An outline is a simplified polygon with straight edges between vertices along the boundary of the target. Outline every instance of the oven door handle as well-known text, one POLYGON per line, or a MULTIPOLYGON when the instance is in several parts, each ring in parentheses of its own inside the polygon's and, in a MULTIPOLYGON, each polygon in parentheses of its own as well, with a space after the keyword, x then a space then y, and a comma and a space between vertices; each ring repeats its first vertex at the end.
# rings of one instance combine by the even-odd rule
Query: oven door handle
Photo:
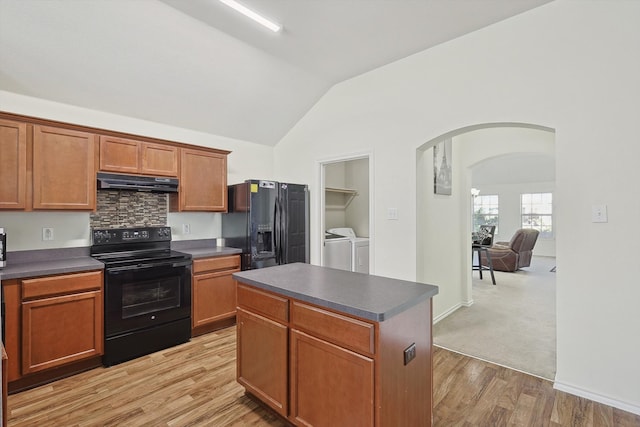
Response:
POLYGON ((185 267, 190 266, 192 262, 190 259, 186 261, 171 262, 161 263, 142 263, 134 265, 119 267, 115 267, 107 268, 107 273, 118 273, 126 271, 145 269, 161 267, 170 267, 174 268, 185 267))

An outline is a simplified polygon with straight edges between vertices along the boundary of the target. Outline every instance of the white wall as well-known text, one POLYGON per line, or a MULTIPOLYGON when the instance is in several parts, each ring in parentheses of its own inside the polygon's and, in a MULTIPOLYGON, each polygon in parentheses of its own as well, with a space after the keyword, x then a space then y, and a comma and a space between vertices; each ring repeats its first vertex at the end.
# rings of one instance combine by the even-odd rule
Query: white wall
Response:
MULTIPOLYGON (((106 113, 19 95, 0 90, 0 110, 2 111, 122 132, 232 151, 228 157, 228 183, 241 182, 249 178, 273 179, 273 148, 266 146, 141 120, 106 113)), ((0 212, 0 226, 7 228, 8 238, 8 246, 9 251, 85 246, 90 246, 89 221, 89 213, 31 212, 0 212), (41 228, 50 226, 55 228, 53 241, 42 241, 41 228)), ((185 240, 220 237, 220 214, 208 213, 169 213, 168 218, 175 240, 185 240), (181 225, 185 223, 191 224, 191 234, 183 236, 181 225)))
MULTIPOLYGON (((344 227, 346 223, 346 211, 340 207, 344 204, 344 195, 341 193, 325 192, 325 229, 340 227, 344 227)), ((325 187, 334 188, 346 188, 346 162, 336 162, 325 165, 325 187)))
POLYGON ((340 161, 325 165, 325 187, 356 190, 358 194, 351 200, 345 208, 336 208, 344 205, 349 196, 341 193, 325 192, 325 229, 337 227, 351 227, 358 237, 369 237, 369 158, 352 160, 340 161))
MULTIPOLYGON (((640 269, 634 245, 640 238, 640 199, 636 197, 640 171, 637 165, 640 149, 637 139, 637 101, 640 97, 640 57, 634 53, 640 51, 640 2, 559 0, 334 86, 275 148, 275 172, 318 186, 317 162, 326 158, 366 151, 374 152, 375 265, 377 274, 412 280, 417 277, 417 207, 418 147, 449 132, 477 124, 503 122, 528 123, 550 127, 556 131, 556 155, 557 257, 557 387, 640 413, 640 366, 637 362, 640 342, 632 337, 640 335, 639 285, 640 269), (591 223, 591 205, 608 204, 609 223, 591 223), (399 221, 386 220, 386 208, 398 207, 399 221)), ((448 283, 454 288, 463 262, 438 266, 440 278, 434 284, 448 283)), ((457 232, 451 228, 451 234, 434 234, 430 241, 437 245, 456 240, 460 246, 468 233, 462 226, 457 232)), ((312 217, 312 239, 318 239, 317 214, 312 217)), ((319 261, 318 249, 312 247, 312 262, 319 261)), ((312 199, 312 212, 317 212, 318 197, 312 199)))
POLYGON ((358 190, 358 195, 351 201, 346 210, 346 225, 352 228, 358 237, 369 237, 369 159, 358 159, 346 162, 345 179, 346 188, 358 190))

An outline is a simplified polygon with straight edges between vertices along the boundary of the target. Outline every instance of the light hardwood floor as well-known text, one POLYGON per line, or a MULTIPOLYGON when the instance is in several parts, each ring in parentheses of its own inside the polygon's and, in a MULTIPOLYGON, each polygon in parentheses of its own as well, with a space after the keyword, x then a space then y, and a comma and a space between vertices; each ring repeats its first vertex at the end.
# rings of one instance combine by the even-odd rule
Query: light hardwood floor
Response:
MULTIPOLYGON (((193 338, 189 343, 108 368, 99 368, 37 388, 10 396, 8 402, 8 427, 29 426, 282 426, 287 425, 271 412, 244 395, 244 389, 235 382, 235 327, 193 338)), ((503 425, 544 426, 640 426, 640 417, 609 407, 553 390, 551 382, 434 347, 434 426, 499 426, 503 425)))

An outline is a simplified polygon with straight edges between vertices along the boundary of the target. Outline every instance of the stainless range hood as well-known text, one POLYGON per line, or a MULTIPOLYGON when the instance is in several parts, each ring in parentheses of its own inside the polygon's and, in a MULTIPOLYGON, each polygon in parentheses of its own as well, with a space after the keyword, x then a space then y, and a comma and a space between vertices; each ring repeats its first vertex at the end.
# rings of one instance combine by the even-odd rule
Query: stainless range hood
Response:
POLYGON ((135 191, 165 193, 174 193, 178 192, 178 185, 179 183, 178 178, 141 176, 117 174, 97 172, 97 189, 103 189, 126 190, 135 191))

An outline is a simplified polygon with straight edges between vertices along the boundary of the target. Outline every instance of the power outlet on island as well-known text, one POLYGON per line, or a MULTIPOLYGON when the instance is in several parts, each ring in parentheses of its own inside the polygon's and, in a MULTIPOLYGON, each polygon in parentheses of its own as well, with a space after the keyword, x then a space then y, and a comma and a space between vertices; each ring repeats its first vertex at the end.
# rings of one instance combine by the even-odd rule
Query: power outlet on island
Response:
POLYGON ((412 343, 411 345, 404 350, 404 365, 406 365, 413 360, 416 356, 416 347, 415 343, 412 343))

